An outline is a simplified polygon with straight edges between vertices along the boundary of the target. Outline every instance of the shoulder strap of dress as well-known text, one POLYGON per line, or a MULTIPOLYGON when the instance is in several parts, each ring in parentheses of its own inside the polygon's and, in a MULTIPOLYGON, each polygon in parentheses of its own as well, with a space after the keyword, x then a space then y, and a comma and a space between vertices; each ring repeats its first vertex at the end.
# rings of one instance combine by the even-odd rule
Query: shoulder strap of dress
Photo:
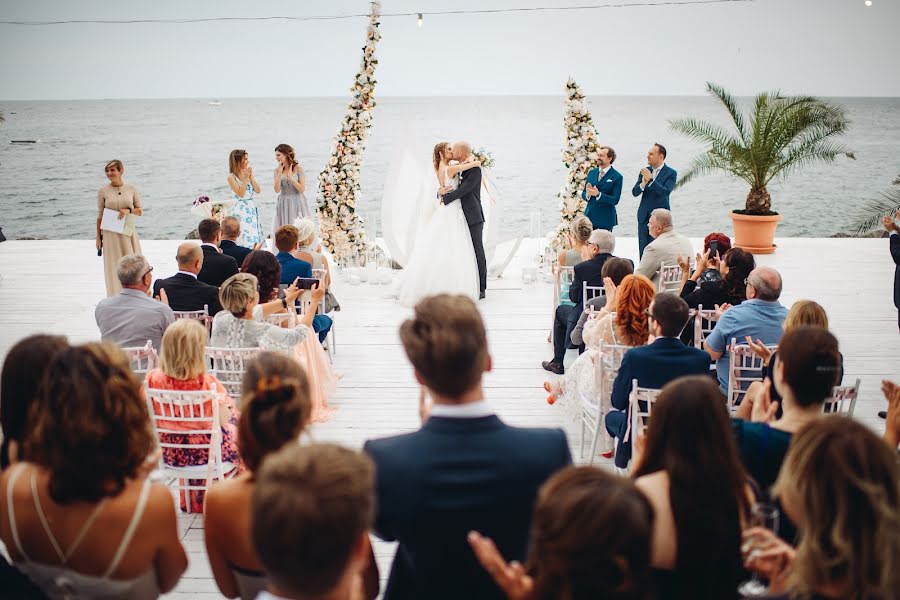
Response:
POLYGON ((61 565, 66 565, 68 560, 77 548, 96 519, 105 503, 106 498, 98 502, 81 528, 67 551, 63 552, 59 544, 51 530, 42 507, 37 489, 36 476, 36 470, 32 470, 31 477, 31 486, 32 496, 38 516, 47 536, 55 550, 59 558, 61 565))
POLYGON ((18 551, 27 562, 30 562, 30 558, 27 555, 21 543, 18 532, 13 504, 13 493, 14 485, 25 468, 25 463, 20 463, 12 467, 12 471, 9 479, 7 483, 7 510, 10 527, 14 543, 18 551))
POLYGON ((144 479, 139 498, 130 522, 117 549, 112 561, 103 576, 103 578, 108 578, 117 568, 128 547, 139 524, 146 506, 149 494, 151 483, 150 478, 144 479))

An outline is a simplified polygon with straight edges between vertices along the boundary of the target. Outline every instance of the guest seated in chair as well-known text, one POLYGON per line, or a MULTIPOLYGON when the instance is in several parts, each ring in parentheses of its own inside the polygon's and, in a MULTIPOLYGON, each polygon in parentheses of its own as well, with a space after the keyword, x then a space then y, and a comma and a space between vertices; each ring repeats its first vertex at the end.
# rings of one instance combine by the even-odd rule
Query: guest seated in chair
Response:
MULTIPOLYGON (((599 319, 601 310, 609 305, 612 309, 611 313, 616 311, 614 304, 609 302, 605 292, 604 294, 595 296, 588 300, 576 325, 571 334, 571 341, 573 345, 580 347, 586 344, 583 338, 583 334, 586 323, 590 320, 599 319)), ((605 262, 601 274, 606 288, 606 278, 610 279, 613 287, 618 288, 626 277, 633 274, 634 268, 633 262, 629 259, 614 257, 605 262)))
POLYGON ((416 306, 414 316, 401 325, 400 338, 420 384, 434 400, 429 407, 420 396, 420 413, 425 421, 419 431, 365 443, 365 451, 375 460, 377 476, 377 512, 373 530, 381 539, 400 542, 384 596, 385 600, 413 598, 501 600, 505 595, 475 560, 466 538, 473 529, 492 539, 505 559, 523 561, 529 544, 528 533, 538 489, 554 472, 572 463, 565 432, 558 429, 525 429, 508 426, 499 419, 483 396, 482 377, 491 367, 484 325, 475 303, 465 296, 437 295, 424 299, 416 306))
MULTIPOLYGON (((218 394, 219 423, 221 428, 221 461, 231 463, 237 471, 241 463, 236 441, 237 412, 233 401, 220 381, 207 372, 206 345, 207 331, 199 322, 188 319, 180 319, 167 329, 163 337, 160 358, 160 367, 147 372, 146 386, 151 389, 187 391, 207 391, 214 388, 218 394)), ((208 452, 200 444, 209 443, 209 434, 190 434, 191 429, 209 429, 208 422, 199 421, 195 423, 175 421, 168 422, 160 421, 159 425, 167 429, 182 430, 185 434, 160 434, 163 442, 177 444, 197 444, 197 448, 164 448, 162 460, 167 464, 176 467, 185 467, 206 464, 209 459, 208 452)), ((190 490, 190 509, 201 513, 205 494, 203 490, 190 490)), ((182 490, 181 507, 185 512, 189 508, 182 490)), ((161 416, 163 407, 154 403, 154 413, 161 416)), ((190 485, 203 485, 204 480, 189 480, 190 485)), ((204 409, 211 416, 212 407, 210 402, 204 409)))
POLYGON ((613 385, 611 401, 613 409, 605 417, 606 429, 610 436, 617 438, 618 444, 615 453, 615 465, 620 468, 626 468, 631 457, 631 442, 625 440, 630 416, 629 410, 629 397, 634 379, 638 379, 638 385, 645 388, 660 389, 669 382, 682 376, 707 374, 709 370, 709 359, 707 354, 701 350, 684 345, 678 338, 690 314, 686 302, 673 293, 665 292, 656 295, 649 309, 649 322, 655 340, 652 344, 635 348, 626 352, 613 385))
POLYGON ((571 346, 571 334, 584 310, 583 297, 583 284, 594 287, 603 286, 602 271, 604 263, 611 257, 615 247, 615 236, 609 231, 599 229, 593 231, 588 240, 588 248, 585 260, 574 267, 574 277, 569 289, 569 299, 573 305, 560 304, 556 309, 553 330, 553 339, 554 357, 549 361, 545 361, 541 364, 545 370, 562 375, 565 370, 563 364, 566 351, 571 346))
POLYGON ((320 245, 314 245, 317 238, 315 221, 309 218, 298 218, 295 223, 298 233, 298 249, 291 253, 296 258, 312 265, 313 270, 324 270, 323 284, 326 290, 326 295, 324 301, 324 312, 329 313, 335 310, 339 312, 340 308, 330 288, 331 284, 331 276, 329 262, 322 253, 320 245))
POLYGON ((649 233, 653 240, 644 250, 640 263, 635 272, 651 279, 654 286, 658 285, 660 268, 664 265, 676 265, 680 255, 689 257, 694 253, 689 239, 675 231, 672 214, 667 208, 656 208, 651 214, 648 225, 649 233))
POLYGON ((705 254, 697 256, 697 263, 692 275, 690 271, 689 257, 678 256, 678 262, 683 274, 680 296, 687 302, 689 308, 696 309, 701 305, 707 310, 713 310, 718 305, 738 305, 746 299, 746 279, 756 266, 754 256, 740 248, 735 248, 726 252, 722 261, 705 254), (709 272, 711 264, 719 276, 716 280, 708 279, 705 283, 701 281, 705 273, 709 272))
MULTIPOLYGON (((312 263, 297 258, 291 253, 297 251, 299 247, 299 231, 294 225, 284 225, 277 230, 275 236, 275 245, 279 251, 276 257, 281 267, 281 284, 290 284, 297 278, 312 278, 312 263)), ((314 329, 318 333, 320 342, 325 340, 332 323, 331 318, 325 315, 318 315, 313 323, 314 329)), ((313 303, 310 308, 314 311, 318 309, 318 303, 313 303)))
POLYGON ((332 444, 316 444, 308 446, 289 444, 265 460, 259 470, 251 504, 252 518, 251 529, 254 548, 268 576, 268 590, 258 595, 257 600, 295 600, 332 599, 373 600, 378 594, 378 574, 374 566, 369 534, 375 515, 375 476, 371 460, 358 452, 332 444))
POLYGON ((287 445, 295 444, 312 417, 309 383, 303 368, 287 355, 273 352, 262 352, 249 363, 242 383, 241 416, 237 423, 241 459, 248 471, 240 476, 215 484, 207 495, 205 509, 205 539, 207 552, 218 587, 226 597, 252 600, 266 587, 267 581, 263 566, 253 546, 251 527, 251 499, 258 482, 255 475, 265 459, 287 445))
MULTIPOLYGON (((0 536, 15 566, 51 598, 105 598, 113 600, 150 600, 173 589, 187 567, 187 557, 181 543, 172 495, 164 484, 152 482, 148 476, 159 461, 152 427, 139 385, 123 353, 115 345, 94 343, 60 350, 54 357, 47 356, 47 372, 29 415, 20 461, 2 473, 0 483, 0 536)), ((0 595, 11 598, 14 590, 4 581, 0 595)))
POLYGON ((154 283, 153 292, 155 297, 160 298, 160 291, 164 290, 170 308, 174 311, 200 311, 207 307, 210 315, 214 315, 222 309, 218 299, 218 289, 214 286, 198 281, 197 276, 203 265, 204 255, 199 245, 191 242, 186 242, 179 245, 176 257, 178 268, 178 274, 165 279, 157 279, 154 283))
POLYGON ((747 552, 746 566, 768 580, 769 600, 786 600, 803 597, 824 600, 876 598, 895 599, 900 589, 900 571, 897 567, 897 558, 900 554, 900 479, 896 451, 886 447, 868 427, 852 418, 836 415, 813 421, 797 431, 775 485, 774 493, 782 500, 785 515, 796 523, 801 533, 796 548, 764 527, 754 527, 744 531, 744 540, 748 549, 765 548, 763 553, 747 552))
POLYGON ((638 600, 654 599, 650 555, 653 524, 653 508, 642 492, 629 480, 593 467, 569 467, 557 473, 541 488, 534 511, 528 562, 524 565, 510 565, 491 540, 474 531, 469 534, 469 541, 481 565, 504 591, 509 599, 528 600, 567 598, 638 600))
POLYGON ((635 463, 632 475, 637 486, 649 499, 655 513, 651 561, 656 574, 658 598, 665 600, 719 600, 738 597, 737 586, 746 578, 741 553, 741 532, 749 523, 754 496, 729 429, 729 418, 723 397, 709 377, 704 375, 676 379, 664 387, 654 404, 645 434, 631 433, 635 440, 635 463))
POLYGON ((204 255, 204 259, 201 271, 198 274, 198 280, 204 283, 218 287, 229 277, 237 273, 239 266, 234 258, 223 253, 219 247, 221 240, 221 225, 216 219, 203 219, 198 226, 198 232, 201 242, 201 249, 204 255))
MULTIPOLYGON (((117 276, 122 288, 118 295, 101 300, 95 310, 95 319, 101 334, 101 341, 115 343, 122 347, 142 347, 149 339, 155 350, 159 350, 162 336, 165 331, 175 320, 174 313, 166 302, 155 300, 149 296, 152 280, 152 268, 143 256, 134 254, 123 256, 117 263, 117 276)), ((167 300, 165 291, 161 291, 161 296, 167 300)))
POLYGON ((590 219, 584 215, 573 220, 569 228, 569 232, 566 236, 566 250, 559 255, 558 260, 560 266, 565 266, 572 267, 584 261, 584 256, 588 254, 588 241, 593 229, 590 219))
POLYGON ((221 223, 221 229, 222 235, 219 247, 223 254, 230 256, 235 259, 239 268, 248 254, 254 250, 259 249, 260 243, 251 248, 238 245, 237 241, 240 237, 241 231, 240 220, 233 216, 228 216, 223 219, 221 223))

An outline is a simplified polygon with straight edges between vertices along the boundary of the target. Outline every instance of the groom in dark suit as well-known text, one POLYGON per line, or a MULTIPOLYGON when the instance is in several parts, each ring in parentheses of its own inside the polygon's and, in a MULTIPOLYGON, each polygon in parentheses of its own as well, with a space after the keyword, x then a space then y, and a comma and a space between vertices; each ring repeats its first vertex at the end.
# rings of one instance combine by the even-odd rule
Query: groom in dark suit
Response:
POLYGON ((481 376, 492 368, 484 325, 475 303, 467 297, 442 294, 423 299, 415 308, 414 317, 402 323, 399 335, 418 382, 426 388, 434 403, 429 407, 420 395, 421 430, 367 442, 364 449, 376 463, 376 514, 374 531, 381 539, 399 542, 384 595, 384 600, 505 600, 504 594, 478 562, 466 539, 470 531, 477 531, 492 539, 505 559, 523 562, 527 554, 531 517, 540 486, 554 473, 572 463, 565 431, 558 429, 518 428, 503 423, 484 396, 481 376))
POLYGON ((633 197, 642 196, 638 210, 638 222, 639 256, 642 257, 645 248, 652 240, 648 228, 651 213, 658 208, 664 208, 670 211, 670 195, 675 185, 677 178, 677 172, 665 164, 667 153, 665 147, 657 143, 652 146, 647 155, 648 166, 642 169, 632 190, 633 197))
MULTIPOLYGON (((457 189, 441 195, 441 200, 444 204, 448 204, 456 200, 460 200, 467 223, 469 227, 479 273, 480 299, 484 299, 487 282, 486 258, 483 243, 483 232, 485 220, 480 197, 482 174, 480 167, 475 167, 461 173, 461 180, 457 189)), ((452 145, 452 159, 462 163, 467 161, 471 155, 471 145, 467 142, 457 142, 452 145)))

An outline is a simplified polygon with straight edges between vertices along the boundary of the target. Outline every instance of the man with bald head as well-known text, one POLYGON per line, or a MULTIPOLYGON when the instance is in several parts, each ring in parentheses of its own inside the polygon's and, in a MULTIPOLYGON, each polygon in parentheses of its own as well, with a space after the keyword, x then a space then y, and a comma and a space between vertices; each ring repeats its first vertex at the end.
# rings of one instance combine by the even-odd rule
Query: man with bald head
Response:
MULTIPOLYGON (((459 200, 469 228, 475 253, 479 275, 480 299, 485 297, 487 278, 486 258, 483 243, 483 232, 485 220, 480 197, 482 174, 480 167, 474 167, 460 174, 461 179, 457 189, 441 195, 441 201, 446 204, 459 200)), ((460 141, 452 144, 452 159, 462 163, 471 159, 471 146, 468 142, 460 141)))
POLYGON ((207 306, 210 316, 215 314, 222 309, 218 296, 218 288, 204 283, 197 279, 197 274, 201 271, 203 264, 203 253, 198 243, 186 242, 178 246, 176 258, 178 272, 171 277, 157 280, 154 284, 154 296, 158 296, 161 289, 165 290, 170 308, 174 311, 193 311, 202 310, 207 306))
POLYGON ((762 266, 752 270, 746 281, 746 300, 733 308, 728 305, 716 307, 722 314, 713 330, 704 342, 704 347, 715 362, 721 391, 727 394, 730 362, 727 348, 733 338, 739 343, 745 343, 748 336, 767 345, 777 345, 783 334, 783 324, 788 311, 779 301, 782 290, 782 280, 779 272, 770 267, 762 266))

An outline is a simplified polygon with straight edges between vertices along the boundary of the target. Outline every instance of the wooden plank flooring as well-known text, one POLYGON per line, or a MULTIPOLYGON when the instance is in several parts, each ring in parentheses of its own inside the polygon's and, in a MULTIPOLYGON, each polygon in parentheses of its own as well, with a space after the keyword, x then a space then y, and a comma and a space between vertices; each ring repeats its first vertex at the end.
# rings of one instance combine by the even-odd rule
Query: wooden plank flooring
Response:
MULTIPOLYGON (((757 257, 758 263, 777 267, 785 279, 784 305, 802 298, 814 299, 825 307, 845 358, 845 381, 862 378, 861 394, 855 416, 881 433, 884 424, 875 414, 885 406, 879 389, 881 378, 900 379, 900 338, 892 296, 893 267, 885 240, 827 239, 782 239, 777 254, 757 257)), ((336 318, 337 348, 335 366, 344 376, 331 403, 339 409, 329 422, 312 427, 311 438, 360 447, 365 440, 417 428, 417 388, 397 337, 398 325, 412 313, 392 300, 390 286, 366 285, 352 286, 338 278, 334 287, 343 309, 336 318)), ((38 332, 65 334, 74 343, 98 339, 93 313, 96 303, 105 296, 101 262, 89 240, 50 240, 46 241, 11 241, 0 245, 0 359, 21 337, 38 332)), ((523 265, 530 265, 539 247, 535 240, 526 240, 503 278, 489 282, 488 298, 478 304, 487 324, 494 369, 485 379, 486 395, 502 417, 511 424, 529 426, 566 426, 574 456, 578 453, 579 431, 564 422, 557 407, 547 406, 541 385, 547 377, 539 363, 552 355, 547 339, 551 318, 551 285, 545 282, 523 285, 519 276, 523 265)), ((189 569, 171 598, 219 597, 203 548, 203 517, 179 516, 179 524, 190 559, 189 569)), ((141 246, 159 278, 175 272, 174 254, 178 241, 143 241, 141 246)), ((376 549, 383 578, 387 573, 394 545, 377 542, 376 549)), ((617 255, 637 259, 636 239, 618 239, 617 255)), ((694 238, 694 248, 700 248, 702 241, 694 238)))

